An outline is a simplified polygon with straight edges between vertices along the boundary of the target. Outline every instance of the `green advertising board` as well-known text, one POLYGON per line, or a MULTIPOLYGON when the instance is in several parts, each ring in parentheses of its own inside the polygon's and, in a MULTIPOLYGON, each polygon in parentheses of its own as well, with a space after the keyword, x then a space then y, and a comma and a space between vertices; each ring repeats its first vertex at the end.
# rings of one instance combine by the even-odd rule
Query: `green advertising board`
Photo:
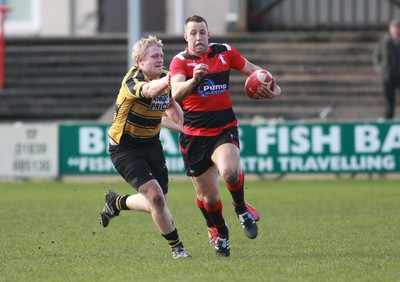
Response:
POLYGON ((60 147, 60 174, 112 174, 116 173, 108 153, 108 136, 107 138, 108 125, 98 124, 69 124, 65 125, 61 124, 59 129, 60 139, 59 137, 60 147))
MULTIPOLYGON (((108 137, 107 133, 110 125, 100 124, 61 124, 59 129, 60 139, 60 175, 71 174, 113 174, 117 173, 114 168, 108 153, 108 137)), ((165 154, 167 158, 167 162, 176 169, 175 170, 169 169, 173 173, 183 173, 184 169, 180 154, 178 143, 179 134, 162 128, 161 137, 165 154)))
POLYGON ((284 124, 273 126, 241 126, 242 156, 242 165, 245 171, 252 173, 335 173, 380 172, 389 172, 400 171, 400 124, 388 123, 342 123, 338 124, 324 123, 316 124, 284 124))
MULTIPOLYGON (((240 126, 241 156, 242 166, 247 173, 261 174, 274 173, 347 173, 400 172, 400 122, 383 122, 381 123, 302 123, 267 125, 257 125, 244 124, 240 126)), ((84 124, 80 125, 60 125, 60 174, 111 174, 116 173, 108 154, 108 139, 107 135, 108 125, 98 124, 84 124)), ((168 167, 171 173, 185 173, 178 145, 179 134, 163 128, 161 136, 168 167)))

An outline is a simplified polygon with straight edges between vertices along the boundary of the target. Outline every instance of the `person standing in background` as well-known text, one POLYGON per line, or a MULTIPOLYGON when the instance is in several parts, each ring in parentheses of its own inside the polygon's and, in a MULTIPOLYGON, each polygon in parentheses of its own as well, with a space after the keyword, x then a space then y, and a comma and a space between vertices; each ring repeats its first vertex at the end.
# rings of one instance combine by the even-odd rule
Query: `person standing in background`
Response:
POLYGON ((385 102, 385 107, 384 118, 390 120, 394 118, 395 114, 396 96, 396 92, 400 87, 400 20, 392 20, 388 26, 388 33, 384 34, 384 35, 377 44, 373 53, 373 62, 375 69, 382 75, 383 91, 385 102))

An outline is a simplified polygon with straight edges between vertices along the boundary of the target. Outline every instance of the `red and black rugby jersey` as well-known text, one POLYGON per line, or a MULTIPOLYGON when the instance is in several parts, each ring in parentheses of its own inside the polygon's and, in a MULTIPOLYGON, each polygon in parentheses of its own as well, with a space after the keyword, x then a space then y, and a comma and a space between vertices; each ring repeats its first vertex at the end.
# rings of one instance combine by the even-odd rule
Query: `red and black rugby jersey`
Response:
POLYGON ((191 94, 181 101, 184 113, 184 133, 188 135, 201 136, 216 136, 224 129, 238 124, 232 108, 229 85, 229 77, 231 69, 240 70, 245 66, 245 60, 235 48, 226 44, 222 44, 210 43, 207 53, 199 55, 191 53, 188 49, 176 55, 173 59, 170 65, 171 75, 181 74, 185 76, 187 80, 192 78, 193 74, 193 69, 197 64, 202 63, 207 64, 209 68, 208 72, 204 78, 194 87, 191 94))

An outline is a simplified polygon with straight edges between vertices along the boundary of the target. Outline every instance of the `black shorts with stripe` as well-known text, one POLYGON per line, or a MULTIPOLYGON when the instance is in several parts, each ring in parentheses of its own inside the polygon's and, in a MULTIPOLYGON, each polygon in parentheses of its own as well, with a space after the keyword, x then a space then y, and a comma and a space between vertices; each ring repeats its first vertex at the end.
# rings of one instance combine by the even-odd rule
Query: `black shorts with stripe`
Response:
POLYGON ((193 136, 189 135, 181 134, 180 139, 180 146, 187 175, 195 177, 199 176, 209 169, 213 164, 211 157, 216 148, 223 144, 227 143, 231 143, 236 145, 240 147, 238 127, 231 127, 222 131, 219 135, 215 136, 193 136))
POLYGON ((144 184, 152 179, 156 179, 162 189, 165 195, 168 191, 168 171, 161 143, 156 144, 148 147, 138 149, 129 146, 111 145, 109 147, 110 156, 115 168, 124 179, 128 183, 137 190, 144 184))

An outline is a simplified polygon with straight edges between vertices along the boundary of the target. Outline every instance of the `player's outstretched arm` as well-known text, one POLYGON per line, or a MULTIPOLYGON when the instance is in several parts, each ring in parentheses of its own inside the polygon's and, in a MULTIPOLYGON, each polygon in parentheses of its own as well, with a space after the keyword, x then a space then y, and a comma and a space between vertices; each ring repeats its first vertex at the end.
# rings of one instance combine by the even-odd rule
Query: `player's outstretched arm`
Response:
POLYGON ((193 70, 193 77, 190 79, 186 80, 186 78, 184 75, 178 74, 172 77, 171 79, 172 95, 175 101, 180 101, 182 100, 191 93, 193 89, 201 80, 207 73, 208 71, 208 65, 204 64, 198 64, 193 70))
POLYGON ((142 88, 142 93, 143 97, 148 98, 154 98, 163 94, 164 90, 169 87, 170 87, 170 73, 168 73, 168 75, 162 78, 153 80, 149 82, 144 84, 142 88))
POLYGON ((164 127, 177 132, 183 132, 183 112, 180 106, 175 101, 171 101, 169 108, 167 109, 162 118, 161 125, 164 127))
POLYGON ((255 71, 257 70, 261 70, 262 68, 252 63, 246 59, 245 60, 245 64, 243 68, 239 71, 248 77, 249 76, 255 71))

